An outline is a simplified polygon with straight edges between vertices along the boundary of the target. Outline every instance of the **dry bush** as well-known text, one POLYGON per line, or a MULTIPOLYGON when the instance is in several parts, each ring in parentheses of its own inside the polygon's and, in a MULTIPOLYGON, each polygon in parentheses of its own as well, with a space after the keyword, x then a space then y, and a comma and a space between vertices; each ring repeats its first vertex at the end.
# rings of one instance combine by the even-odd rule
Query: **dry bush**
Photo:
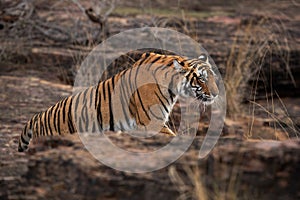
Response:
MULTIPOLYGON (((227 108, 228 117, 235 119, 246 114, 247 109, 246 108, 244 102, 250 102, 249 113, 252 117, 247 138, 251 136, 252 128, 255 116, 255 111, 258 109, 262 110, 267 113, 269 117, 277 123, 285 132, 289 132, 282 125, 277 113, 275 112, 273 98, 275 97, 280 99, 279 95, 274 92, 274 88, 272 86, 272 71, 277 66, 272 66, 272 59, 275 57, 281 63, 281 67, 289 76, 292 82, 296 84, 289 65, 289 48, 288 39, 289 35, 284 26, 280 21, 272 21, 264 16, 259 18, 246 20, 246 24, 242 24, 237 31, 230 52, 226 65, 226 73, 224 79, 226 89, 227 103, 228 103, 227 108), (256 102, 259 87, 265 89, 265 98, 268 104, 266 108, 256 102)), ((296 128, 283 103, 282 102, 282 107, 286 115, 289 119, 291 123, 287 126, 294 132, 297 132, 296 128)))
POLYGON ((9 54, 20 53, 17 51, 22 51, 24 55, 30 53, 32 47, 56 47, 73 48, 73 45, 90 45, 98 42, 107 36, 109 30, 106 22, 109 16, 115 8, 116 0, 110 1, 105 0, 99 1, 82 1, 81 5, 78 0, 68 1, 54 1, 50 3, 44 0, 40 1, 35 0, 31 1, 21 0, 16 1, 7 1, 0 5, 0 23, 1 27, 0 32, 0 55, 2 59, 9 58, 9 54))
POLYGON ((18 0, 16 1, 8 0, 0 4, 0 63, 8 63, 29 64, 32 69, 39 71, 42 69, 51 73, 55 72, 57 79, 66 84, 73 84, 74 78, 79 66, 83 59, 91 50, 93 46, 107 37, 109 30, 106 21, 114 9, 117 0, 110 1, 106 0, 77 1, 57 0, 51 2, 44 0, 34 0, 30 1, 24 0, 18 0), (34 64, 39 67, 33 68, 34 64))
MULTIPOLYGON (((172 166, 169 169, 169 175, 170 179, 177 189, 180 194, 178 200, 194 199, 201 200, 207 200, 211 199, 216 200, 224 200, 222 199, 235 200, 242 198, 238 197, 239 189, 239 183, 238 176, 239 176, 238 172, 232 172, 232 173, 224 189, 219 183, 214 183, 207 181, 207 177, 203 171, 197 165, 193 167, 184 166, 183 170, 179 170, 172 166)), ((246 197, 246 194, 242 195, 246 197)))
POLYGON ((250 94, 247 86, 249 82, 253 77, 257 77, 261 71, 265 61, 267 53, 271 50, 272 47, 270 43, 274 37, 270 30, 263 27, 264 22, 265 24, 265 19, 261 19, 256 25, 251 20, 247 25, 239 27, 239 28, 234 39, 226 65, 226 73, 224 79, 226 88, 226 92, 228 105, 228 116, 233 118, 240 113, 242 108, 241 105, 245 98, 249 97, 250 94))
POLYGON ((173 165, 169 169, 169 176, 171 180, 177 189, 177 191, 181 194, 178 198, 178 200, 192 199, 207 200, 208 198, 208 190, 204 184, 202 179, 201 176, 202 175, 200 170, 197 166, 197 170, 192 170, 191 168, 187 167, 185 169, 183 173, 178 171, 173 165))

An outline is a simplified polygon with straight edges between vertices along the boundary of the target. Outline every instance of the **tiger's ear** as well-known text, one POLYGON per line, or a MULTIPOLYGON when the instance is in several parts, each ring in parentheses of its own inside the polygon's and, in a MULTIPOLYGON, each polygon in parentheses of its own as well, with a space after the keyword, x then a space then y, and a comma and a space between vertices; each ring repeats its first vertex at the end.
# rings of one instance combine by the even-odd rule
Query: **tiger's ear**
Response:
POLYGON ((200 60, 206 62, 208 62, 208 56, 206 54, 202 53, 198 58, 200 60))
POLYGON ((175 58, 173 61, 174 69, 179 72, 183 71, 183 67, 175 58))

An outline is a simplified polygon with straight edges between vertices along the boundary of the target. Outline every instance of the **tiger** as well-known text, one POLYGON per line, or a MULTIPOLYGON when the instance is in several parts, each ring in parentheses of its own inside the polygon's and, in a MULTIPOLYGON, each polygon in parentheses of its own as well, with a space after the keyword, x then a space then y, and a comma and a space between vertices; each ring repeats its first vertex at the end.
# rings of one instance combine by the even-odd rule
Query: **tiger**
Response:
POLYGON ((22 152, 28 149, 29 144, 32 138, 37 138, 41 136, 63 135, 76 133, 84 131, 128 131, 146 127, 153 121, 159 121, 160 125, 160 133, 172 136, 177 136, 167 125, 168 118, 179 96, 190 97, 206 105, 212 104, 219 95, 219 91, 216 80, 217 76, 213 70, 207 54, 203 53, 197 58, 190 58, 178 55, 168 55, 151 52, 145 52, 136 60, 130 68, 125 69, 109 78, 103 81, 101 79, 96 85, 89 87, 82 91, 65 98, 46 110, 36 114, 27 122, 19 138, 18 151, 22 152), (141 80, 151 80, 150 82, 139 87, 135 84, 141 80))

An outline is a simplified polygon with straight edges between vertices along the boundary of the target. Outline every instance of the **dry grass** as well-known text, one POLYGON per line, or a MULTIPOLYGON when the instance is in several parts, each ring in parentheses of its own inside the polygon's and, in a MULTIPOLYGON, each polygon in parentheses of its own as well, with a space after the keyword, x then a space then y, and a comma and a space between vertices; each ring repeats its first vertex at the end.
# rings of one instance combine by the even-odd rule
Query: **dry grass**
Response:
POLYGON ((207 200, 208 198, 208 192, 206 187, 204 186, 203 181, 201 177, 201 173, 199 169, 197 170, 193 170, 190 168, 186 168, 185 171, 188 178, 188 180, 186 180, 184 176, 178 172, 176 168, 172 165, 169 169, 169 176, 174 185, 176 186, 178 191, 180 195, 177 200, 192 199, 207 200))
POLYGON ((207 200, 211 199, 216 200, 221 200, 225 199, 230 200, 235 200, 239 199, 238 194, 239 190, 238 171, 234 166, 226 188, 222 188, 218 183, 207 183, 206 176, 198 166, 191 167, 185 166, 182 171, 177 170, 173 165, 169 169, 169 176, 171 180, 177 189, 180 194, 178 200, 192 199, 203 200, 207 200))
MULTIPOLYGON (((251 105, 252 108, 253 106, 253 109, 259 109, 268 114, 268 118, 273 122, 271 125, 274 129, 274 134, 276 139, 278 140, 282 140, 280 136, 278 135, 277 134, 277 129, 279 129, 284 132, 285 136, 285 138, 290 138, 294 137, 298 138, 300 135, 300 131, 293 119, 290 115, 284 103, 281 99, 277 93, 276 94, 276 98, 278 98, 280 103, 280 105, 275 105, 272 98, 272 104, 270 105, 264 106, 254 101, 250 101, 251 105)), ((251 121, 249 125, 249 130, 246 136, 247 138, 251 138, 252 136, 253 129, 254 123, 254 115, 252 115, 252 117, 251 121)))
MULTIPOLYGON (((230 52, 226 65, 226 73, 224 79, 226 89, 227 103, 227 112, 229 118, 236 119, 242 115, 247 115, 246 105, 242 103, 246 101, 251 103, 248 111, 252 118, 247 135, 248 139, 252 134, 252 128, 255 116, 255 111, 258 109, 265 111, 284 131, 288 131, 282 126, 274 107, 274 97, 281 99, 278 94, 274 95, 274 90, 272 86, 272 70, 271 61, 273 56, 276 56, 284 66, 279 66, 285 69, 291 80, 295 84, 294 78, 289 67, 289 46, 287 41, 289 36, 285 29, 284 25, 280 21, 274 22, 267 18, 262 18, 258 20, 251 20, 245 25, 241 25, 237 31, 230 52), (264 84, 265 92, 265 98, 267 102, 267 108, 264 107, 256 102, 258 86, 262 83, 264 84), (268 84, 265 79, 267 75, 270 81, 268 84), (253 82, 252 86, 248 86, 250 81, 253 82), (268 86, 270 89, 270 94, 267 90, 268 86), (265 74, 267 70, 269 74, 265 74)), ((295 124, 291 123, 290 127, 295 133, 296 131, 295 124)), ((292 121, 286 109, 284 109, 285 115, 292 121)), ((285 107, 282 101, 281 101, 283 109, 285 107)))
POLYGON ((228 116, 234 118, 240 113, 241 109, 241 103, 243 102, 246 91, 247 85, 250 79, 254 76, 258 77, 262 67, 264 63, 265 57, 270 47, 268 41, 270 41, 270 38, 261 39, 262 36, 269 37, 269 33, 267 33, 268 29, 262 29, 261 26, 264 22, 262 19, 256 26, 252 21, 244 27, 240 27, 233 42, 228 59, 226 65, 226 73, 224 79, 225 83, 228 106, 228 116))

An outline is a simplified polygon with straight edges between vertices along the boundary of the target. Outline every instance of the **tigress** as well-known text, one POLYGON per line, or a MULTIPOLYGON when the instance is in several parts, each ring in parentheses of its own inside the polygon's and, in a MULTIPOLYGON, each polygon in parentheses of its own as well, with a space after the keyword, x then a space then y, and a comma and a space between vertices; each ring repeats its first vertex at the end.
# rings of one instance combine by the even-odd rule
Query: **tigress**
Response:
POLYGON ((142 54, 134 63, 131 68, 126 69, 118 73, 105 81, 99 81, 98 84, 66 98, 44 111, 34 115, 26 124, 20 136, 19 140, 18 151, 21 152, 27 149, 31 139, 41 136, 52 135, 74 134, 79 131, 126 131, 146 127, 154 120, 159 121, 161 126, 160 131, 162 133, 174 136, 176 135, 166 124, 170 113, 176 101, 179 96, 190 97, 197 99, 200 103, 210 104, 216 99, 219 93, 218 87, 216 81, 216 76, 206 54, 201 54, 199 58, 191 59, 177 55, 164 55, 151 52, 147 52, 142 54), (139 87, 139 81, 147 81, 139 87))

